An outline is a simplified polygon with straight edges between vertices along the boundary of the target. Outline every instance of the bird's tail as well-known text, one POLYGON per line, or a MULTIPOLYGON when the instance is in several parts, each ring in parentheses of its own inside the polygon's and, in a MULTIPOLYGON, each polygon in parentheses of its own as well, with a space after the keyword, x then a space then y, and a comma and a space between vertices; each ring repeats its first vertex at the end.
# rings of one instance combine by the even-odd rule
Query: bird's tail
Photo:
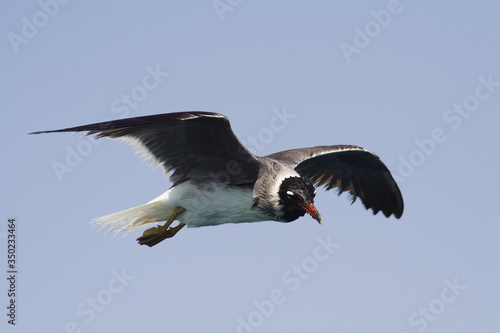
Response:
POLYGON ((148 224, 167 220, 173 211, 173 207, 167 207, 170 205, 165 205, 165 202, 159 201, 151 201, 149 203, 111 214, 93 219, 91 223, 94 226, 100 226, 99 230, 109 228, 106 233, 113 231, 115 231, 115 235, 121 232, 127 231, 124 236, 128 235, 131 231, 144 227, 148 224))

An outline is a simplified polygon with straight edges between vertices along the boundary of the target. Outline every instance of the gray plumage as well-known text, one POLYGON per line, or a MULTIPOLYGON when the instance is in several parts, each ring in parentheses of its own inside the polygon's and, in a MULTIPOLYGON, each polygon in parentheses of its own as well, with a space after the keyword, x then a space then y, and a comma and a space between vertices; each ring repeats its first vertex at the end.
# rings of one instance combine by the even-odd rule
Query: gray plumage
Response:
POLYGON ((190 226, 214 225, 223 223, 252 222, 264 220, 293 221, 307 212, 320 222, 320 216, 313 204, 315 192, 311 185, 324 186, 328 190, 337 187, 339 195, 346 191, 352 195, 352 203, 359 197, 367 209, 372 209, 375 215, 381 210, 385 216, 401 217, 403 212, 403 200, 399 189, 390 172, 377 155, 361 147, 350 145, 338 145, 293 149, 262 157, 256 156, 244 147, 231 130, 229 120, 221 114, 197 111, 171 113, 118 120, 56 130, 35 132, 29 134, 60 132, 85 132, 98 138, 120 139, 129 142, 154 166, 161 165, 173 184, 170 190, 147 204, 100 218, 97 223, 114 228, 121 226, 123 230, 132 230, 145 224, 165 220, 170 216, 190 226), (219 202, 208 210, 192 204, 201 198, 199 192, 211 187, 221 189, 224 195, 216 198, 228 202, 228 213, 224 216, 224 203, 219 202), (247 210, 245 202, 248 198, 252 199, 247 210), (174 204, 181 205, 184 199, 182 209, 176 209, 174 204))

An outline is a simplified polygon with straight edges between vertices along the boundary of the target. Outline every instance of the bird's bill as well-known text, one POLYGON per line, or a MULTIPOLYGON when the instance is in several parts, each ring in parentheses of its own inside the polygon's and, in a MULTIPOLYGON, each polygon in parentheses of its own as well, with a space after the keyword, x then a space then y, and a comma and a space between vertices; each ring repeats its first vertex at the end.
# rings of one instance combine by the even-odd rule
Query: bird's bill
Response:
POLYGON ((314 205, 313 203, 307 203, 305 204, 300 204, 300 206, 316 220, 321 224, 321 217, 318 211, 314 205))

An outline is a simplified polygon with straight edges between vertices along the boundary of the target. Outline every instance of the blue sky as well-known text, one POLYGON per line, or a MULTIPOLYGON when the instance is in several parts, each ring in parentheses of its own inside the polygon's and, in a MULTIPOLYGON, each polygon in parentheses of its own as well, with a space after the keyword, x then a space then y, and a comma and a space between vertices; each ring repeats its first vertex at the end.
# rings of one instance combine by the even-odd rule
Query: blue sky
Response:
POLYGON ((225 0, 216 1, 114 2, 45 0, 1 3, 1 40, 2 178, 0 240, 2 276, 7 276, 7 219, 16 218, 16 326, 7 323, 8 282, 5 277, 0 284, 1 332, 265 332, 490 332, 500 327, 500 262, 497 159, 500 89, 499 5, 492 2, 403 0, 399 1, 311 2, 225 0), (125 143, 104 140, 92 141, 77 134, 27 135, 31 131, 63 128, 112 119, 187 110, 204 110, 226 114, 239 138, 260 156, 295 147, 352 143, 378 153, 397 179, 405 200, 405 213, 400 220, 366 212, 359 201, 351 206, 347 197, 319 189, 315 204, 323 217, 323 226, 307 216, 289 224, 269 222, 181 230, 176 236, 150 249, 135 244, 140 231, 125 238, 108 236, 89 226, 90 219, 145 203, 171 186, 159 168, 152 171, 125 143))

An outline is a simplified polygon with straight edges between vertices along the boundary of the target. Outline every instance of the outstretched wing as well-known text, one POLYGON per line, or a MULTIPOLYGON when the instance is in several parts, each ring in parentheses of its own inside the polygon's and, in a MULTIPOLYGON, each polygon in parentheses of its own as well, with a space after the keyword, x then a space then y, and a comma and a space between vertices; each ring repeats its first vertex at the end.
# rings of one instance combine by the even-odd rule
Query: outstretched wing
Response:
POLYGON ((260 163, 257 158, 242 145, 233 132, 228 119, 221 114, 206 112, 179 112, 131 118, 80 126, 57 130, 34 132, 29 134, 36 134, 58 132, 73 132, 88 131, 87 135, 95 134, 97 138, 105 137, 113 139, 121 139, 131 144, 154 167, 161 164, 165 173, 173 172, 170 178, 172 182, 178 183, 190 178, 211 178, 215 180, 233 184, 246 184, 254 182, 257 177, 260 163))
POLYGON ((317 186, 324 185, 327 189, 338 188, 339 195, 346 190, 351 193, 353 203, 359 196, 367 209, 372 209, 375 215, 381 210, 387 218, 392 214, 399 219, 402 215, 404 207, 401 193, 389 170, 376 154, 360 147, 349 145, 336 145, 332 146, 322 146, 310 148, 294 149, 272 154, 266 157, 275 159, 291 165, 302 177, 306 177, 317 186))

